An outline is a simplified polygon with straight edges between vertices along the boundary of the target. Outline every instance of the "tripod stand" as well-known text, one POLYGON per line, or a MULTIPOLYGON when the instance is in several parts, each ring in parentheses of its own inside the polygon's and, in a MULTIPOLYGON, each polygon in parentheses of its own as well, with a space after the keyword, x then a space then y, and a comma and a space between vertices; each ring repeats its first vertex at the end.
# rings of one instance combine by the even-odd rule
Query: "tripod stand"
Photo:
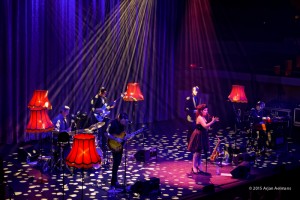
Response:
POLYGON ((55 164, 52 167, 52 169, 55 169, 57 167, 59 171, 63 171, 63 167, 65 166, 63 155, 64 153, 64 149, 66 145, 69 145, 70 136, 69 135, 67 132, 62 132, 58 134, 57 143, 59 147, 59 157, 55 164))

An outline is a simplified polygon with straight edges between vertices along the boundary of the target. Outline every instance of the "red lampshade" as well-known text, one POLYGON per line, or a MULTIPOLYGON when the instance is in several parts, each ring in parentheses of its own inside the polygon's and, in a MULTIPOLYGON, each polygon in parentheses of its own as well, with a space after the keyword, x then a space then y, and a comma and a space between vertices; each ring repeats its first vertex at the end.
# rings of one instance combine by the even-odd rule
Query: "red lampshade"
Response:
POLYGON ((26 128, 26 132, 33 133, 39 133, 46 132, 50 131, 54 129, 54 126, 48 115, 47 110, 48 109, 43 109, 41 110, 30 110, 30 119, 28 124, 26 128))
POLYGON ((142 93, 140 89, 139 83, 128 83, 127 88, 127 90, 125 94, 126 94, 123 98, 124 101, 140 101, 144 100, 143 94, 142 93))
POLYGON ((101 158, 97 152, 95 144, 95 137, 94 135, 86 134, 78 134, 74 136, 73 141, 73 145, 71 150, 69 154, 66 159, 66 164, 71 167, 82 168, 86 169, 90 168, 95 164, 100 164, 101 162, 101 158))
POLYGON ((35 90, 33 96, 28 105, 28 107, 32 110, 36 110, 45 109, 52 109, 52 105, 51 105, 49 100, 48 97, 48 91, 46 90, 35 90))
POLYGON ((246 95, 245 96, 244 86, 240 85, 232 85, 232 89, 230 95, 228 97, 231 102, 238 103, 247 103, 248 101, 246 95))

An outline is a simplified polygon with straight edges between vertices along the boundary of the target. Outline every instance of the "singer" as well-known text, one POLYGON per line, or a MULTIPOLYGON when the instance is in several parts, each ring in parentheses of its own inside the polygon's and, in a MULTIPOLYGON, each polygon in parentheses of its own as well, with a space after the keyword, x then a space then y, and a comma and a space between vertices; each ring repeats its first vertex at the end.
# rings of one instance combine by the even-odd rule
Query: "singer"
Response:
POLYGON ((210 122, 209 123, 207 119, 208 115, 208 109, 206 104, 201 104, 196 107, 196 127, 193 132, 191 136, 190 140, 188 144, 188 151, 192 152, 193 154, 192 166, 191 170, 193 174, 203 174, 202 167, 201 157, 202 151, 207 157, 207 153, 209 146, 208 134, 208 130, 215 122, 219 121, 219 117, 212 117, 210 122))

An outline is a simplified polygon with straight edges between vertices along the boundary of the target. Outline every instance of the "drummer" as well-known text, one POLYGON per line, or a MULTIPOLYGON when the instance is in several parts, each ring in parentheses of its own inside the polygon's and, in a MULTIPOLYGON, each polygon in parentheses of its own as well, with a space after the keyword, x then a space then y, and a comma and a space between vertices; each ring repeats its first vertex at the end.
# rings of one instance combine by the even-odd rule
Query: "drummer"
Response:
POLYGON ((265 103, 262 101, 258 101, 256 104, 255 108, 252 108, 250 112, 250 117, 249 115, 251 125, 254 133, 254 138, 255 136, 258 140, 258 147, 259 151, 264 152, 266 148, 266 142, 267 136, 266 129, 266 125, 264 120, 267 116, 265 109, 265 103))
POLYGON ((66 150, 63 153, 65 158, 66 154, 67 155, 70 150, 70 146, 69 141, 70 139, 69 134, 71 130, 74 123, 73 120, 70 123, 68 119, 68 118, 70 110, 70 107, 66 105, 63 105, 60 109, 59 113, 52 121, 54 125, 55 129, 54 128, 55 132, 58 132, 58 136, 57 134, 56 136, 52 135, 52 142, 53 148, 52 150, 56 152, 60 151, 58 146, 57 143, 61 135, 64 140, 68 140, 68 143, 67 148, 63 148, 66 150))
POLYGON ((59 113, 52 121, 55 127, 55 131, 60 132, 70 132, 72 124, 68 122, 67 116, 68 116, 70 111, 70 107, 66 105, 65 105, 60 108, 60 112, 59 113))

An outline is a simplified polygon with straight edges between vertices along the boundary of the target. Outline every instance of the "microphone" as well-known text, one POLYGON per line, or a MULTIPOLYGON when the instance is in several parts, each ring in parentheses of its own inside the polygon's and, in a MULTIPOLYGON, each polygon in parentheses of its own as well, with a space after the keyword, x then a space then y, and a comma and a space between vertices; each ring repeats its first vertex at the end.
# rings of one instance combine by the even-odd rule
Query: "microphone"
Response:
POLYGON ((125 121, 129 124, 132 124, 132 121, 128 120, 125 121))

